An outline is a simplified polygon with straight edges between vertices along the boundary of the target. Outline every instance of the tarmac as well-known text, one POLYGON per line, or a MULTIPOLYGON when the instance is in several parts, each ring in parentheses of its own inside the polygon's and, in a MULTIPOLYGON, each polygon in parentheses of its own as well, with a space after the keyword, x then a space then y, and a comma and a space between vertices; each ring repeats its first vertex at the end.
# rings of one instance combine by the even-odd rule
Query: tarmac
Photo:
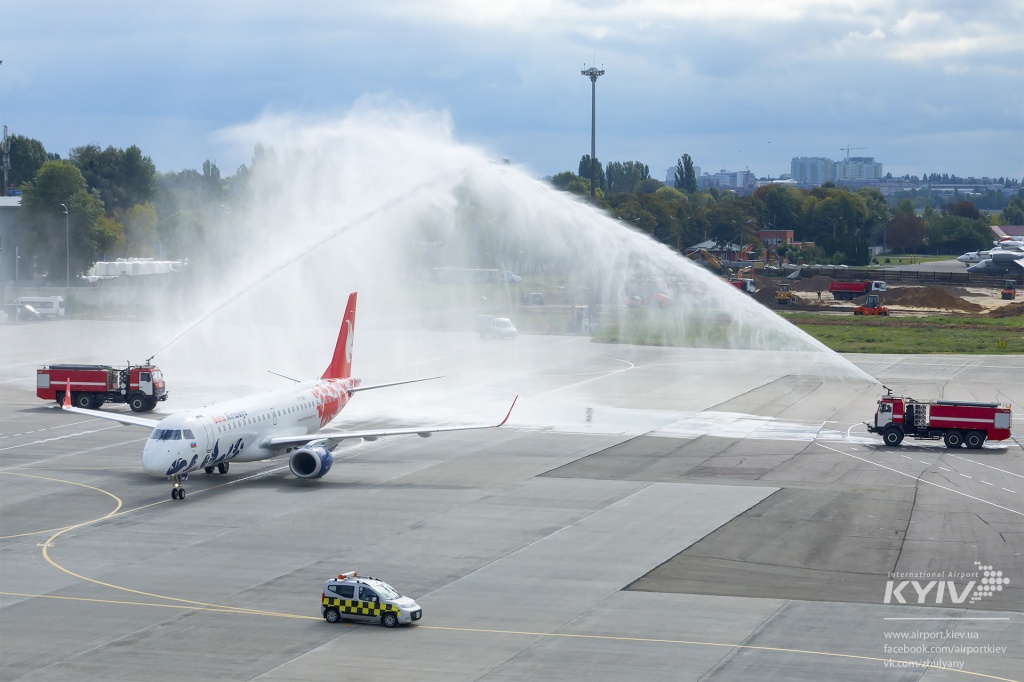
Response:
MULTIPOLYGON (((883 388, 848 376, 832 360, 792 354, 601 345, 582 337, 525 335, 513 342, 486 341, 469 334, 427 332, 411 343, 390 331, 361 329, 355 350, 357 372, 367 383, 445 374, 441 381, 360 393, 332 426, 350 429, 372 424, 497 422, 516 393, 520 399, 506 427, 342 445, 330 474, 315 482, 294 479, 284 458, 232 466, 229 474, 191 477, 186 501, 171 501, 169 482, 142 474, 138 459, 148 431, 59 411, 34 396, 34 367, 54 361, 115 362, 160 334, 131 324, 67 321, 0 327, 0 680, 312 680, 346 678, 365 680, 901 680, 1022 679, 1024 649, 1024 356, 846 355, 846 359, 888 387, 915 397, 1009 402, 1014 409, 1013 438, 972 452, 924 440, 889 449, 863 429, 883 388), (349 570, 384 579, 425 609, 420 624, 392 630, 375 625, 325 623, 318 610, 323 580, 349 570), (1003 589, 969 600, 987 570, 1003 589)), ((213 347, 208 353, 158 356, 172 393, 152 417, 265 388, 280 380, 213 347)), ((282 328, 259 335, 268 348, 299 348, 280 364, 327 361, 325 337, 282 328)))

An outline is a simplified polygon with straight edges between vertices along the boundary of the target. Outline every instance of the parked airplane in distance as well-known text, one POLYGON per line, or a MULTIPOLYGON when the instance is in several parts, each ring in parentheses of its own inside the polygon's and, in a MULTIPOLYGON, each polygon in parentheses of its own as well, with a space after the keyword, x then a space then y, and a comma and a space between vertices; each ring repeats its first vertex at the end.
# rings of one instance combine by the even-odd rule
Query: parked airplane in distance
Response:
POLYGON ((360 379, 350 377, 357 293, 352 293, 349 298, 331 363, 319 380, 296 381, 298 385, 285 389, 252 395, 166 417, 159 420, 71 407, 69 386, 66 392, 62 410, 154 429, 142 450, 142 465, 145 473, 174 480, 171 499, 185 499, 185 490, 181 484, 193 471, 228 473, 230 462, 254 462, 288 453, 290 471, 298 478, 317 479, 327 474, 333 463, 332 449, 342 440, 358 438, 373 440, 382 437, 414 433, 422 437, 441 432, 502 427, 507 421, 518 397, 514 399, 504 419, 498 424, 435 427, 431 426, 345 431, 324 430, 356 392, 428 380, 436 377, 362 386, 360 379))
POLYGON ((956 258, 957 261, 968 265, 979 263, 990 256, 988 251, 975 251, 973 252, 968 252, 956 258))
POLYGON ((1024 268, 1024 252, 992 250, 989 255, 978 263, 968 267, 968 272, 978 274, 1020 274, 1024 268))

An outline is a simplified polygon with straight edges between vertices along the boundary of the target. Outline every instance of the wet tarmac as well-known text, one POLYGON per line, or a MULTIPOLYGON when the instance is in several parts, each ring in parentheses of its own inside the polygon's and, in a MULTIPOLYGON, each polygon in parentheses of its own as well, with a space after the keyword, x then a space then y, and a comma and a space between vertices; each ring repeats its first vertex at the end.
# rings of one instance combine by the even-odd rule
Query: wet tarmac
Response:
MULTIPOLYGON (((599 345, 580 337, 524 335, 514 342, 483 341, 470 334, 425 333, 399 363, 389 359, 401 340, 391 331, 362 331, 356 349, 358 373, 372 382, 444 374, 436 384, 360 393, 334 425, 488 422, 518 393, 522 396, 506 428, 343 445, 329 476, 312 482, 294 479, 284 459, 232 466, 229 474, 191 477, 187 500, 171 502, 169 482, 143 475, 137 462, 147 431, 58 411, 34 397, 34 369, 40 363, 69 360, 110 362, 130 356, 145 332, 112 334, 104 323, 64 322, 0 328, 0 677, 5 680, 294 679, 543 680, 919 680, 1020 679, 1024 663, 1024 358, 983 356, 848 356, 853 363, 888 386, 915 397, 1010 401, 1015 411, 1014 439, 970 452, 923 440, 888 449, 862 427, 882 390, 878 384, 829 377, 835 368, 807 355, 599 345), (349 569, 383 578, 425 607, 421 624, 392 631, 375 625, 327 624, 318 613, 323 580, 349 569), (988 596, 957 601, 987 570, 1009 580, 988 596), (918 605, 918 592, 930 582, 946 583, 941 603, 933 586, 918 605)), ((274 378, 227 362, 185 363, 171 354, 167 370, 173 398, 156 409, 164 414, 273 385, 274 378)), ((325 355, 314 339, 298 340, 300 357, 325 355)), ((268 368, 291 372, 292 357, 268 368)))

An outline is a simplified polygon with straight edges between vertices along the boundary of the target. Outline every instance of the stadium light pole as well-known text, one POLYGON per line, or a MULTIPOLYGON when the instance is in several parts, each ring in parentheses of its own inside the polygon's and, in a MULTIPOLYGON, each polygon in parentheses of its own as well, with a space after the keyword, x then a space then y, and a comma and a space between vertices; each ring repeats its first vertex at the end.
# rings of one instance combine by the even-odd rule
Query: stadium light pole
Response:
POLYGON ((69 229, 69 210, 65 204, 61 203, 60 205, 66 218, 66 288, 70 290, 70 252, 69 229))
POLYGON ((596 168, 596 83, 597 79, 605 73, 604 69, 599 69, 592 67, 581 71, 581 74, 590 78, 592 85, 592 125, 591 148, 590 194, 592 203, 596 203, 596 180, 595 176, 596 168))

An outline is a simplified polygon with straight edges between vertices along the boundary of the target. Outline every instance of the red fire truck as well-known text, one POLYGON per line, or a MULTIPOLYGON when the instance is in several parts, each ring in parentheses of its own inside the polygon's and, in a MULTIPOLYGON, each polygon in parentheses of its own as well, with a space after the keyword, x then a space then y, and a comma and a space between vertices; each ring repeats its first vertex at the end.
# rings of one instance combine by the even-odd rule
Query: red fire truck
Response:
POLYGON ((159 401, 165 401, 168 395, 161 369, 148 363, 140 366, 129 365, 125 366, 67 364, 44 366, 37 369, 37 397, 46 400, 54 400, 59 404, 63 403, 67 385, 70 381, 72 404, 80 408, 97 409, 105 402, 118 403, 127 403, 134 412, 151 411, 159 401))
POLYGON ((981 448, 986 440, 1004 440, 1010 437, 1011 410, 1008 404, 950 401, 918 401, 911 398, 893 396, 891 388, 885 387, 888 394, 879 400, 874 424, 865 422, 869 432, 881 434, 886 446, 898 447, 906 435, 920 440, 943 438, 946 448, 959 448, 962 444, 972 449, 981 448))

